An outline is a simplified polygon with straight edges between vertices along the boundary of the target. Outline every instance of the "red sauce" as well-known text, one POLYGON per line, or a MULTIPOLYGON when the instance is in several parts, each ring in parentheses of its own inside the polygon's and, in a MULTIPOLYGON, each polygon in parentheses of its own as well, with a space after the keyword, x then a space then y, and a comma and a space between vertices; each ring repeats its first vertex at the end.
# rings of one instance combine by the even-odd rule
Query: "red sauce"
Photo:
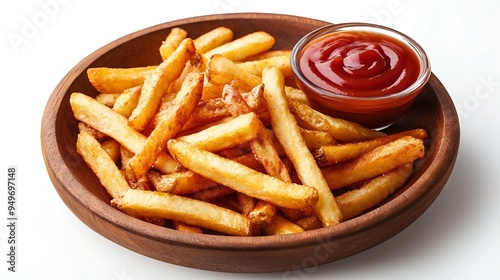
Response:
POLYGON ((420 69, 417 55, 407 46, 386 35, 373 33, 345 31, 323 36, 313 41, 306 46, 300 58, 299 66, 304 76, 313 83, 326 90, 339 94, 350 96, 365 96, 369 97, 390 95, 401 91, 408 87, 417 80, 420 69))

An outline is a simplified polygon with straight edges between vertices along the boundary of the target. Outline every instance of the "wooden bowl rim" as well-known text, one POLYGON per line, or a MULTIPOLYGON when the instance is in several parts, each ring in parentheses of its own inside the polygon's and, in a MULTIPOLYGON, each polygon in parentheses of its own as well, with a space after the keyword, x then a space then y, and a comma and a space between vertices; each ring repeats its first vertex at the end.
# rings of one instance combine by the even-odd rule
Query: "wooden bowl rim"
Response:
MULTIPOLYGON (((47 170, 57 191, 63 190, 72 196, 75 201, 88 209, 89 213, 93 213, 109 223, 128 232, 165 243, 176 244, 181 244, 186 247, 197 248, 201 247, 222 250, 273 250, 279 248, 295 247, 315 243, 322 240, 331 240, 375 227, 405 209, 418 202, 418 199, 448 178, 443 178, 443 173, 449 173, 453 167, 458 151, 460 132, 457 113, 454 107, 443 107, 443 124, 444 129, 440 134, 448 137, 441 137, 440 147, 436 154, 441 156, 431 163, 426 170, 427 178, 432 178, 431 182, 418 178, 414 181, 413 185, 392 200, 356 218, 341 223, 336 226, 309 231, 303 233, 275 236, 260 236, 244 237, 186 233, 171 229, 153 225, 127 215, 95 197, 89 190, 84 187, 66 166, 56 164, 64 161, 59 149, 56 131, 56 117, 63 98, 72 82, 67 79, 78 71, 83 71, 102 54, 123 43, 151 32, 184 24, 215 20, 236 19, 280 19, 290 21, 305 21, 320 24, 329 24, 315 19, 289 15, 262 13, 231 13, 233 14, 210 15, 181 19, 152 26, 129 34, 111 42, 86 57, 67 73, 55 89, 48 101, 42 119, 41 141, 43 155, 47 170)), ((437 92, 437 97, 441 103, 453 104, 447 92, 442 90, 437 92)), ((428 83, 432 88, 445 88, 433 73, 428 83)))

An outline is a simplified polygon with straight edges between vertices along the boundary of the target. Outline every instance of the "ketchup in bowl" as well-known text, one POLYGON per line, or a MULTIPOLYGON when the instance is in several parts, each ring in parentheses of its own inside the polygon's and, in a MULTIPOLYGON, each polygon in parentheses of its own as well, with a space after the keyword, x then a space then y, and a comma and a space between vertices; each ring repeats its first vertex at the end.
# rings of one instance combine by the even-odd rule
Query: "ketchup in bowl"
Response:
POLYGON ((370 128, 383 128, 394 122, 407 110, 430 77, 430 65, 424 51, 415 41, 401 33, 382 26, 360 23, 350 23, 323 27, 310 33, 301 39, 293 49, 291 62, 298 87, 305 92, 312 106, 316 109, 326 114, 357 122, 370 128))

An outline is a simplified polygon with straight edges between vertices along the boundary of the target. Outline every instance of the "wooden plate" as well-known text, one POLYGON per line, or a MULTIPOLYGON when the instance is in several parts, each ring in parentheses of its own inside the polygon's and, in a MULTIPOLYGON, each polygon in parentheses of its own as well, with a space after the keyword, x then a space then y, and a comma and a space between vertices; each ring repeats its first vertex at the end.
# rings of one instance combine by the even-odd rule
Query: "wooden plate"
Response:
POLYGON ((76 152, 77 124, 69 104, 70 93, 77 91, 93 96, 98 95, 86 77, 86 69, 90 67, 131 67, 158 64, 161 60, 158 51, 159 45, 172 27, 179 26, 187 30, 192 38, 221 25, 234 29, 236 37, 258 30, 267 31, 276 37, 276 49, 291 48, 299 38, 313 29, 328 23, 317 20, 287 15, 244 13, 196 17, 160 24, 131 34, 110 43, 91 54, 75 66, 61 81, 49 99, 44 112, 41 129, 41 141, 44 158, 48 173, 58 194, 72 212, 87 225, 98 233, 124 247, 152 258, 174 264, 208 270, 236 272, 260 272, 283 271, 314 266, 330 262, 356 254, 374 246, 392 237, 413 222, 430 206, 441 191, 452 172, 459 146, 460 131, 457 114, 450 96, 434 74, 409 112, 389 129, 395 131, 419 127, 427 130, 429 137, 426 141, 426 156, 416 163, 414 173, 407 184, 380 206, 358 217, 335 226, 292 235, 251 237, 238 237, 185 233, 147 223, 129 216, 109 206, 110 198, 93 174, 76 152))

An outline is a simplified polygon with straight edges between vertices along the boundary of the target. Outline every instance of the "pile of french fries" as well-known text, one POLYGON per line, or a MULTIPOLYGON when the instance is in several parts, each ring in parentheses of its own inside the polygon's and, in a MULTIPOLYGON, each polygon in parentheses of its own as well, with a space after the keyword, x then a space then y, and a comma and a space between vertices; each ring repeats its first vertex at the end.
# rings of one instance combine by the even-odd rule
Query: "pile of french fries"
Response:
POLYGON ((89 80, 99 93, 95 98, 79 92, 72 93, 70 101, 75 118, 79 121, 78 152, 98 178, 111 197, 111 205, 130 215, 148 222, 189 232, 244 236, 288 234, 332 226, 360 215, 378 205, 408 180, 412 173, 413 163, 425 155, 423 140, 428 136, 422 128, 387 135, 383 132, 368 129, 355 123, 325 115, 311 108, 304 93, 294 86, 290 64, 290 50, 272 50, 276 38, 260 30, 235 39, 231 28, 220 27, 192 39, 184 29, 176 27, 170 30, 163 42, 159 42, 159 65, 131 68, 92 68, 87 71, 89 80))

